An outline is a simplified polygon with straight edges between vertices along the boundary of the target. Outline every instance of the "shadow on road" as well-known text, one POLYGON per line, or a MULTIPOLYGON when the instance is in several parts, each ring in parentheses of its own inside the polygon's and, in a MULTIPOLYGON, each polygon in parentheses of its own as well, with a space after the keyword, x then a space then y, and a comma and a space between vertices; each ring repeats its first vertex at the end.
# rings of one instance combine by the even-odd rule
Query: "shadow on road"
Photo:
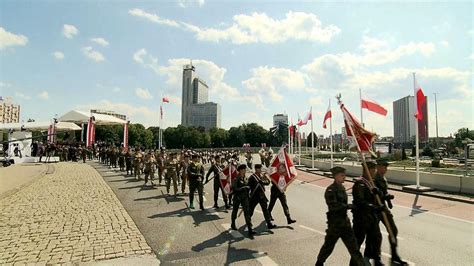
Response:
POLYGON ((416 194, 414 201, 412 205, 412 207, 411 211, 410 216, 413 216, 417 214, 426 212, 429 210, 422 209, 421 210, 422 206, 417 204, 419 198, 419 194, 416 194))
POLYGON ((148 218, 153 219, 163 217, 181 217, 190 216, 194 219, 194 224, 197 228, 201 223, 219 220, 223 219, 218 216, 208 212, 204 211, 196 210, 197 211, 192 211, 191 212, 189 208, 183 208, 178 210, 162 213, 157 214, 149 216, 148 218))

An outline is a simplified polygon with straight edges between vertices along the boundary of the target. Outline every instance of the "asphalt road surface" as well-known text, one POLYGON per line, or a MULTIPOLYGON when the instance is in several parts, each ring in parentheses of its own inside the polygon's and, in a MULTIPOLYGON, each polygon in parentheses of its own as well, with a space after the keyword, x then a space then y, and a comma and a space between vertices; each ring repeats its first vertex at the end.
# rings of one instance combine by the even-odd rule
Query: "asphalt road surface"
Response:
MULTIPOLYGON (((272 212, 278 227, 268 231, 259 205, 252 219, 257 234, 252 240, 247 237, 243 215, 237 219, 238 232, 230 230, 230 212, 222 207, 216 210, 212 208, 213 202, 212 181, 205 186, 205 211, 188 209, 188 196, 168 196, 164 185, 153 188, 144 187, 143 183, 93 161, 92 164, 109 184, 144 236, 147 242, 164 265, 172 264, 185 265, 314 265, 318 253, 324 241, 327 208, 323 198, 325 189, 333 181, 328 178, 299 171, 298 180, 292 183, 287 191, 290 213, 297 223, 288 226, 279 201, 272 212)), ((454 202, 398 192, 394 192, 395 196, 393 212, 399 231, 399 254, 412 265, 473 265, 474 251, 474 208, 472 204, 454 202)), ((348 265, 349 255, 342 242, 338 241, 333 253, 327 261, 326 265, 348 265)), ((390 251, 385 228, 381 225, 383 233, 383 259, 389 266, 390 251)), ((345 182, 346 187, 350 188, 353 183, 345 182)), ((196 194, 194 206, 198 206, 196 194)), ((225 205, 220 198, 219 206, 225 205)), ((257 163, 260 159, 255 157, 257 163)))

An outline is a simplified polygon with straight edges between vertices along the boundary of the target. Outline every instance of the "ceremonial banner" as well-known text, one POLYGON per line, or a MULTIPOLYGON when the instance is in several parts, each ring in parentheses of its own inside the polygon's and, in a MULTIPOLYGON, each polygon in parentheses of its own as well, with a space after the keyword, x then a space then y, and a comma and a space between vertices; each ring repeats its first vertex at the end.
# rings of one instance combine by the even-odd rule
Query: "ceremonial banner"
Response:
POLYGON ((369 131, 363 128, 359 121, 351 115, 341 102, 341 110, 343 114, 345 125, 347 136, 352 140, 351 145, 359 145, 361 152, 369 152, 374 155, 375 155, 372 149, 372 144, 375 140, 376 134, 369 131), (357 140, 357 144, 355 143, 357 140))
POLYGON ((415 116, 417 120, 423 120, 423 116, 422 107, 426 102, 426 98, 420 86, 417 86, 415 90, 415 96, 416 100, 415 102, 416 108, 416 112, 415 116))
POLYGON ((323 128, 325 129, 327 128, 326 123, 327 120, 331 118, 332 118, 332 113, 330 107, 328 107, 328 109, 324 117, 323 124, 323 128))
POLYGON ((277 155, 270 164, 269 173, 271 181, 283 192, 286 191, 287 187, 296 179, 297 173, 296 169, 291 159, 284 148, 281 148, 277 155))
POLYGON ((231 189, 232 182, 237 176, 238 174, 237 167, 231 163, 229 163, 224 169, 223 171, 219 173, 219 177, 221 186, 225 193, 228 195, 232 193, 232 187, 231 189))

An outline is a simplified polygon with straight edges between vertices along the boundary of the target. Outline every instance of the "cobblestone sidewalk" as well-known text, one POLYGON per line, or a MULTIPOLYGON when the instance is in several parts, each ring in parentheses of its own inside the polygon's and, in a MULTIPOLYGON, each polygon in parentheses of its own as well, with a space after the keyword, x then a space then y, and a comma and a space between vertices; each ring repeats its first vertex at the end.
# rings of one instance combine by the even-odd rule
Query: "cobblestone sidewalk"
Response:
POLYGON ((138 229, 113 192, 96 170, 87 164, 69 163, 59 163, 54 165, 55 172, 40 178, 29 186, 22 189, 16 193, 0 200, 0 264, 13 263, 39 263, 43 264, 81 262, 86 262, 145 254, 151 254, 151 249, 138 229))

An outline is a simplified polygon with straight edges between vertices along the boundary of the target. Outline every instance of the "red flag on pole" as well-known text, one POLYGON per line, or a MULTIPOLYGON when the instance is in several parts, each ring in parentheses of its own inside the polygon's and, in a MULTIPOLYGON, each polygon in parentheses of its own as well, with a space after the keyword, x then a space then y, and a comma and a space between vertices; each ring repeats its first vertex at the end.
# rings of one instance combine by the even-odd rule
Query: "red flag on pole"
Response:
POLYGON ((95 119, 92 115, 89 119, 87 129, 86 145, 87 147, 91 147, 94 142, 95 138, 95 126, 94 121, 95 119))
POLYGON ((381 115, 386 116, 387 114, 387 110, 375 101, 367 99, 361 99, 361 107, 373 112, 377 113, 381 115))
POLYGON ((356 140, 362 152, 369 152, 373 154, 372 148, 372 144, 375 140, 376 134, 366 130, 362 126, 358 120, 350 114, 348 110, 345 108, 344 104, 341 104, 341 108, 344 118, 345 125, 347 136, 353 141, 351 147, 356 144, 355 142, 356 140))
POLYGON ((283 193, 291 183, 296 179, 297 173, 296 169, 289 155, 287 154, 286 149, 282 147, 276 156, 271 163, 269 170, 270 180, 280 189, 283 193))
POLYGON ((298 119, 300 120, 298 120, 298 125, 301 126, 306 125, 310 119, 311 121, 312 119, 312 114, 311 110, 310 110, 303 120, 298 119))
POLYGON ((325 129, 327 128, 326 123, 327 120, 331 118, 332 118, 332 113, 330 107, 328 107, 328 109, 324 117, 323 124, 323 128, 325 129))
POLYGON ((163 103, 169 103, 169 98, 165 97, 163 97, 162 100, 163 103))
POLYGON ((416 101, 415 102, 416 106, 416 110, 415 117, 418 119, 416 120, 421 120, 423 119, 423 115, 422 108, 426 101, 425 95, 424 94, 420 86, 417 86, 415 92, 416 101))

